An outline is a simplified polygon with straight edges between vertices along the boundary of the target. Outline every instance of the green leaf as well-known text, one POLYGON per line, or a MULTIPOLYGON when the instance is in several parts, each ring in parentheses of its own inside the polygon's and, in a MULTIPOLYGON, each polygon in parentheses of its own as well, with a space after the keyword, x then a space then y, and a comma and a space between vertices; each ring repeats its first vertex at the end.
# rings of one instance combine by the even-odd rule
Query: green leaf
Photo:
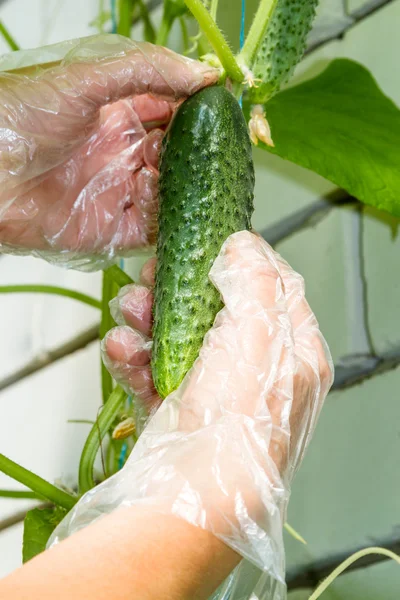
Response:
MULTIPOLYGON (((346 59, 338 59, 333 61, 323 73, 315 78, 278 94, 265 105, 266 116, 270 125, 275 148, 268 147, 260 142, 259 146, 297 164, 316 172, 336 184, 361 201, 400 217, 400 111, 392 101, 380 90, 371 74, 362 65, 346 59)), ((243 106, 246 117, 250 117, 250 105, 247 101, 243 106)))
POLYGON ((26 516, 24 521, 23 544, 23 564, 45 550, 47 542, 51 534, 67 513, 65 509, 58 507, 48 508, 43 509, 37 508, 29 511, 26 516))

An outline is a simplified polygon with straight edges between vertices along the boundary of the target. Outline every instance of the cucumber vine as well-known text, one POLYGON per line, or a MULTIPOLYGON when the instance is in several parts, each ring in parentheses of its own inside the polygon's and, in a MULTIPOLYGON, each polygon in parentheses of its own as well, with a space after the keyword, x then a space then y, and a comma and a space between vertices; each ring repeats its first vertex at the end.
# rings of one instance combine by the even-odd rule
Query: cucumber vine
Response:
POLYGON ((204 33, 226 72, 226 75, 236 82, 240 83, 244 80, 244 75, 237 62, 230 48, 228 43, 217 25, 211 14, 207 9, 201 0, 185 0, 186 4, 197 21, 201 29, 204 33))

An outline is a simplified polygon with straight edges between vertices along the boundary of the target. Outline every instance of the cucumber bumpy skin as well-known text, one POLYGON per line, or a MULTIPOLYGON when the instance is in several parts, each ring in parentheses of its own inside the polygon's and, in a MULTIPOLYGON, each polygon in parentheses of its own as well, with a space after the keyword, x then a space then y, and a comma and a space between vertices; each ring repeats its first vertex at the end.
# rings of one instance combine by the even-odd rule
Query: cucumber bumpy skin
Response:
POLYGON ((282 85, 288 81, 295 67, 302 57, 306 47, 307 36, 311 28, 319 0, 278 0, 261 45, 257 53, 256 60, 252 70, 256 86, 249 90, 249 96, 252 102, 262 104, 278 92, 282 85))
POLYGON ((160 160, 158 234, 156 280, 154 291, 152 369, 155 386, 162 399, 177 388, 199 354, 205 333, 211 328, 217 313, 222 307, 220 295, 208 278, 209 271, 225 240, 232 233, 250 228, 253 209, 254 171, 249 136, 245 120, 237 101, 229 91, 219 85, 201 90, 183 103, 176 113, 164 138, 160 160))

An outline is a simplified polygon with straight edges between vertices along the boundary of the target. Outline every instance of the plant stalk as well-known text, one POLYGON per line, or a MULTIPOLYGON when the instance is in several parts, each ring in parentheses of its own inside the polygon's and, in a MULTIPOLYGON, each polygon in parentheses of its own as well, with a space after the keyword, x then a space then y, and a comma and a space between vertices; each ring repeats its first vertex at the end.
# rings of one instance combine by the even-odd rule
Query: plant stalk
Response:
POLYGON ((146 41, 153 43, 155 43, 156 35, 154 27, 152 22, 150 16, 148 9, 143 0, 137 0, 140 11, 140 15, 143 22, 144 30, 144 36, 146 41))
POLYGON ((190 43, 187 25, 184 17, 183 16, 179 18, 179 20, 181 29, 183 48, 184 46, 184 54, 188 54, 187 53, 190 48, 190 43))
POLYGON ((400 565, 400 556, 385 548, 375 547, 369 547, 355 553, 344 561, 323 581, 311 595, 308 600, 317 600, 321 595, 341 573, 347 569, 352 563, 369 554, 380 554, 392 559, 400 565))
MULTIPOLYGON (((107 333, 115 324, 110 312, 109 303, 117 292, 115 283, 108 272, 104 271, 103 274, 102 297, 102 314, 99 334, 102 341, 107 333)), ((101 358, 101 379, 103 403, 106 402, 113 390, 113 381, 101 358)))
POLYGON ((239 64, 246 65, 250 70, 252 67, 258 50, 266 31, 267 27, 277 3, 277 0, 261 0, 243 47, 237 58, 239 64))
POLYGON ((12 285, 0 286, 0 293, 41 293, 57 295, 68 297, 86 304, 95 308, 100 309, 101 305, 100 301, 88 295, 70 289, 54 286, 34 284, 27 285, 12 285))
POLYGON ((160 26, 159 30, 158 30, 155 43, 160 46, 166 46, 171 28, 173 23, 173 19, 169 18, 164 12, 160 26))
POLYGON ((117 33, 126 37, 130 37, 132 21, 133 6, 135 0, 119 0, 118 9, 119 18, 117 28, 117 33))
POLYGON ((36 493, 31 491, 13 490, 0 490, 0 498, 4 498, 25 499, 33 499, 42 500, 45 498, 44 497, 36 493))
POLYGON ((218 6, 218 4, 219 0, 211 0, 210 13, 214 21, 216 21, 218 6))
POLYGON ((19 46, 9 32, 2 21, 0 19, 0 33, 12 51, 17 51, 21 48, 19 46))
POLYGON ((93 426, 85 443, 82 453, 79 468, 79 484, 80 492, 83 493, 89 490, 95 486, 93 472, 95 459, 101 443, 126 399, 127 395, 121 387, 117 386, 112 393, 105 404, 96 422, 93 426))
POLYGON ((126 285, 133 284, 134 282, 128 274, 121 269, 116 265, 114 265, 104 270, 104 273, 108 275, 119 287, 123 287, 126 285))
POLYGON ((78 499, 48 482, 39 476, 26 469, 13 461, 2 454, 0 454, 0 471, 17 481, 23 484, 34 492, 57 505, 69 510, 74 506, 78 499))
POLYGON ((218 57, 229 78, 239 83, 243 82, 244 76, 226 40, 209 12, 204 5, 201 0, 185 0, 185 3, 196 19, 218 57))

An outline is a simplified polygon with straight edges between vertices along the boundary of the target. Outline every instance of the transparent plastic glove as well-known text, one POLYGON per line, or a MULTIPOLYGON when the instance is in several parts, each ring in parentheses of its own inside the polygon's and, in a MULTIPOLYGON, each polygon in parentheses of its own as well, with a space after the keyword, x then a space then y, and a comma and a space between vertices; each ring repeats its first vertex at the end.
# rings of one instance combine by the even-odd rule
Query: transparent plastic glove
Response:
POLYGON ((14 53, 0 60, 0 150, 0 251, 21 254, 34 254, 53 261, 84 269, 99 268, 112 261, 117 254, 126 254, 154 243, 156 232, 158 154, 163 132, 179 102, 199 89, 216 81, 219 72, 203 64, 183 57, 164 48, 114 35, 99 35, 41 49, 14 53))
MULTIPOLYGON (((101 516, 123 506, 139 503, 153 506, 157 510, 173 514, 210 531, 269 576, 281 592, 284 588, 284 553, 282 533, 291 480, 302 458, 315 426, 324 399, 332 383, 333 371, 330 355, 315 318, 304 297, 303 279, 259 237, 248 232, 240 232, 229 237, 211 269, 210 278, 222 295, 224 306, 206 336, 199 357, 179 388, 166 399, 148 423, 126 464, 122 470, 83 497, 56 530, 50 543, 54 544, 101 516)), ((151 292, 136 286, 123 290, 120 299, 120 314, 128 324, 111 331, 104 342, 107 363, 116 377, 153 404, 156 400, 149 370, 149 328, 151 292)))

